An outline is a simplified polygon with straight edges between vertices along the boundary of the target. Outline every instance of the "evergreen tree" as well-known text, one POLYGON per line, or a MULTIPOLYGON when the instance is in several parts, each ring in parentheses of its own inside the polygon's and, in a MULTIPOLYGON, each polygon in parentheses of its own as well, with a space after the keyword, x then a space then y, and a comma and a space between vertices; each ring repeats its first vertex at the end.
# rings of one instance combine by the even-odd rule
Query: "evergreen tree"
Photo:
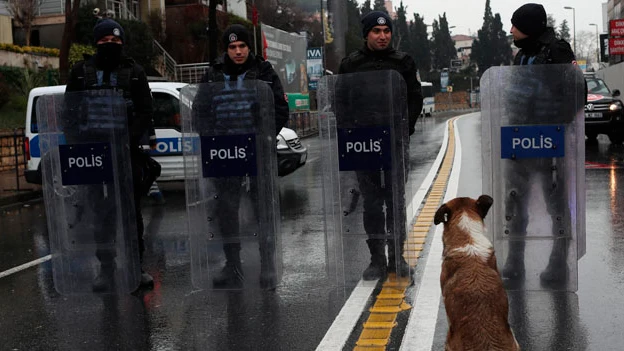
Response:
POLYGON ((360 12, 362 17, 366 15, 371 12, 372 12, 371 4, 371 0, 367 0, 363 2, 361 8, 360 7, 360 12))
POLYGON ((567 20, 563 20, 559 27, 557 35, 562 39, 570 43, 572 38, 570 32, 570 28, 569 28, 567 20))
POLYGON ((494 17, 493 26, 493 46, 492 59, 493 65, 506 65, 511 63, 512 59, 512 52, 510 44, 507 38, 507 31, 504 29, 500 14, 496 13, 494 17))
POLYGON ((556 28, 556 21, 553 16, 552 14, 548 14, 547 17, 547 27, 551 27, 556 28))
POLYGON ((477 64, 480 75, 492 66, 509 64, 511 61, 511 47, 508 41, 506 32, 503 28, 503 25, 499 14, 493 17, 490 5, 490 0, 486 0, 483 26, 478 32, 477 38, 473 41, 471 56, 471 61, 477 64))
POLYGON ((433 65, 435 69, 449 68, 451 60, 457 58, 457 53, 454 42, 450 35, 446 15, 445 13, 441 16, 439 16, 439 20, 434 20, 433 24, 432 41, 433 61, 433 65))
POLYGON ((363 42, 361 26, 360 19, 360 9, 358 9, 358 5, 356 0, 347 0, 347 21, 348 21, 346 37, 346 51, 347 55, 359 49, 363 46, 363 42))
POLYGON ((422 17, 418 14, 414 13, 414 20, 410 23, 409 28, 410 38, 412 50, 407 52, 412 55, 421 74, 429 72, 431 68, 431 52, 429 38, 428 40, 427 26, 424 22, 424 17, 422 17))
POLYGON ((394 31, 392 35, 395 49, 396 48, 399 50, 409 53, 412 51, 410 34, 407 22, 406 13, 406 8, 403 4, 402 0, 399 7, 396 10, 397 14, 397 18, 394 22, 394 31))
POLYGON ((385 0, 374 0, 373 10, 376 11, 381 11, 387 13, 389 13, 388 12, 385 6, 385 0))

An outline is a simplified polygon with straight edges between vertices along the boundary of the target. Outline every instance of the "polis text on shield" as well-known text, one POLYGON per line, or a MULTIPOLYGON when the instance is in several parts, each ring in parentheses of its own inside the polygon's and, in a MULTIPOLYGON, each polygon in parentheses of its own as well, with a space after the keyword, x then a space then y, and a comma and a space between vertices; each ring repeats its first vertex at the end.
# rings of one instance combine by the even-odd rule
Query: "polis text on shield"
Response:
POLYGON ((234 147, 233 149, 210 149, 210 159, 213 160, 216 158, 223 160, 230 159, 228 160, 239 159, 243 159, 247 157, 245 148, 234 147))
POLYGON ((516 137, 512 139, 512 148, 515 150, 519 148, 527 150, 530 149, 553 149, 553 141, 551 137, 544 137, 542 134, 539 138, 535 137, 524 137, 522 138, 516 137))
POLYGON ((381 140, 376 140, 370 139, 367 141, 350 141, 346 143, 346 152, 348 153, 352 152, 359 153, 369 153, 374 152, 376 153, 381 151, 381 140))
POLYGON ((90 157, 69 157, 68 162, 69 168, 76 167, 81 168, 85 168, 102 167, 103 163, 101 154, 98 156, 94 155, 90 155, 90 157))

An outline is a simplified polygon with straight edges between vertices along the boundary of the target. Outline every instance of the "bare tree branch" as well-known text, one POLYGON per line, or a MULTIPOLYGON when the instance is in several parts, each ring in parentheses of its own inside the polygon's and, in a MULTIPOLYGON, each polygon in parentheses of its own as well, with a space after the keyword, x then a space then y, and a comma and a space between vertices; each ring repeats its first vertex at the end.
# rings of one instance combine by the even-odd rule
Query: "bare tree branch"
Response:
POLYGON ((33 22, 38 12, 43 0, 8 0, 8 9, 9 13, 13 16, 13 20, 16 24, 24 29, 26 37, 26 45, 30 47, 30 38, 33 22))

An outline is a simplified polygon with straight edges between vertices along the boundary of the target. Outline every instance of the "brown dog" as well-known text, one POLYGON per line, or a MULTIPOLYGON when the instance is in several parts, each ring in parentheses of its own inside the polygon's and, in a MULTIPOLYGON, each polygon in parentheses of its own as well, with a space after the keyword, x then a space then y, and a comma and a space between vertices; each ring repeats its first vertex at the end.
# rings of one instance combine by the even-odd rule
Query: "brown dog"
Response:
POLYGON ((493 201, 490 196, 482 195, 476 200, 465 197, 453 199, 440 207, 434 217, 434 224, 444 223, 443 242, 443 260, 440 281, 449 326, 445 351, 469 350, 481 351, 516 350, 520 349, 508 322, 508 300, 497 267, 493 246, 487 237, 483 221, 493 201))

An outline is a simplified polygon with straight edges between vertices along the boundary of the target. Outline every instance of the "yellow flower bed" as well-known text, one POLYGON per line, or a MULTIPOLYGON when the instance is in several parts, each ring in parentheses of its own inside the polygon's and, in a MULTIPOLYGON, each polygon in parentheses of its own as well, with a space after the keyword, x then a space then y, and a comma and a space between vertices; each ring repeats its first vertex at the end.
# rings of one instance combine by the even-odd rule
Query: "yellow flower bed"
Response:
POLYGON ((28 46, 20 46, 12 44, 4 44, 0 43, 0 50, 2 50, 19 53, 37 54, 49 56, 58 57, 59 55, 59 49, 51 48, 40 47, 28 46))

